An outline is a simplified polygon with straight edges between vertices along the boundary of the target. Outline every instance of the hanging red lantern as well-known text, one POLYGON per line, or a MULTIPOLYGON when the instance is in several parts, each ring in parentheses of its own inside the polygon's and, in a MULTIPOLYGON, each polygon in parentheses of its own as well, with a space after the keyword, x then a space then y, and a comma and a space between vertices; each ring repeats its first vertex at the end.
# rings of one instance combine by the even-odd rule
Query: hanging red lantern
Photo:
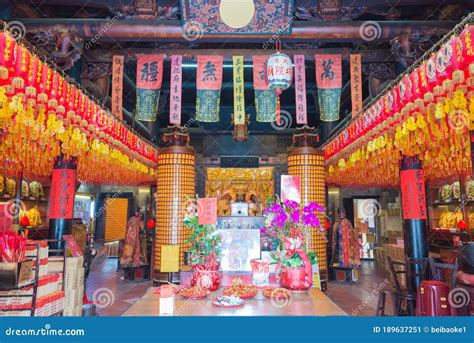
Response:
POLYGON ((460 65, 460 70, 467 70, 469 76, 474 76, 474 25, 470 25, 464 29, 459 37, 462 45, 462 59, 460 65))
POLYGON ((60 76, 58 80, 58 102, 56 110, 57 114, 64 116, 65 112, 66 94, 68 90, 66 84, 67 86, 68 82, 64 80, 64 78, 60 76))
POLYGON ((49 98, 49 94, 51 90, 52 76, 52 72, 48 65, 44 63, 41 63, 41 78, 39 84, 39 91, 37 97, 38 103, 43 104, 47 104, 49 98))
POLYGON ((65 104, 66 108, 66 116, 69 122, 73 120, 75 113, 75 109, 76 97, 78 97, 77 90, 75 87, 66 82, 68 84, 68 88, 69 88, 66 92, 65 104))
POLYGON ((418 70, 414 70, 409 74, 409 78, 411 82, 412 90, 411 88, 412 95, 412 99, 416 108, 420 108, 424 103, 423 99, 423 95, 420 88, 420 83, 418 70))
POLYGON ((28 71, 30 56, 31 55, 28 49, 21 45, 18 45, 17 48, 15 66, 14 71, 14 75, 11 83, 17 92, 20 90, 24 90, 26 82, 28 78, 28 71))
POLYGON ((33 105, 36 104, 37 87, 38 87, 37 79, 38 71, 39 60, 35 55, 31 54, 29 60, 29 65, 27 75, 25 93, 27 97, 29 103, 33 105))
POLYGON ((48 103, 48 110, 54 112, 54 114, 58 105, 59 91, 59 80, 61 77, 56 71, 52 71, 51 82, 48 98, 49 98, 48 103))
POLYGON ((8 80, 13 76, 15 61, 16 45, 17 47, 16 41, 8 32, 4 31, 0 31, 0 86, 8 84, 8 80))
POLYGON ((280 96, 282 92, 290 87, 292 82, 293 74, 292 60, 289 56, 280 52, 281 43, 279 41, 277 44, 277 52, 268 57, 266 64, 266 79, 269 89, 274 90, 277 96, 277 105, 276 122, 279 127, 280 124, 280 96))
MULTIPOLYGON (((460 70, 460 66, 462 57, 462 43, 459 37, 455 36, 448 41, 441 49, 443 52, 443 56, 445 60, 445 64, 447 76, 447 81, 444 82, 447 83, 452 82, 457 85, 465 82, 465 74, 463 70, 460 70)), ((449 88, 448 83, 445 87, 449 88)))

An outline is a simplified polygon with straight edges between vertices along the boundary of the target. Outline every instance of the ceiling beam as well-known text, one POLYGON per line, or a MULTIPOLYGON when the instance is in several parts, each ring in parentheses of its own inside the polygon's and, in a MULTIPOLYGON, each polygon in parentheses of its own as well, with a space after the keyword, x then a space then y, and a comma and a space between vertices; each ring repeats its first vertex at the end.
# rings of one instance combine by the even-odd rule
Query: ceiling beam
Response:
MULTIPOLYGON (((275 52, 271 49, 178 49, 144 49, 133 48, 129 49, 118 50, 102 49, 91 49, 85 52, 85 60, 98 63, 112 63, 112 55, 125 54, 125 60, 136 60, 136 55, 143 54, 164 54, 167 59, 172 55, 182 55, 184 60, 195 60, 197 55, 203 55, 212 54, 224 56, 224 61, 232 62, 232 56, 244 56, 244 61, 251 61, 253 55, 269 55, 275 52)), ((387 62, 396 61, 394 56, 388 49, 366 49, 362 50, 342 49, 305 49, 301 47, 296 47, 293 49, 284 49, 281 51, 291 57, 296 54, 304 54, 306 61, 314 61, 314 55, 318 53, 340 53, 343 59, 349 61, 349 54, 362 54, 362 62, 366 63, 387 62)))
MULTIPOLYGON (((179 42, 188 43, 179 21, 172 21, 118 20, 113 23, 108 19, 86 19, 54 18, 24 19, 18 18, 26 27, 27 31, 33 32, 53 30, 59 26, 76 30, 77 34, 86 40, 94 40, 102 42, 118 41, 123 42, 179 42)), ((319 43, 328 42, 349 42, 353 43, 360 42, 367 42, 361 34, 362 25, 368 22, 358 21, 335 21, 333 22, 295 22, 291 34, 278 36, 282 41, 319 43)), ((436 33, 441 35, 446 33, 455 26, 456 22, 446 21, 379 21, 371 23, 377 27, 377 34, 369 43, 389 41, 403 33, 415 31, 420 35, 436 33)), ((276 39, 277 35, 255 35, 243 34, 237 35, 218 34, 214 35, 204 35, 193 43, 208 42, 240 42, 245 43, 258 42, 271 44, 271 41, 276 39)))

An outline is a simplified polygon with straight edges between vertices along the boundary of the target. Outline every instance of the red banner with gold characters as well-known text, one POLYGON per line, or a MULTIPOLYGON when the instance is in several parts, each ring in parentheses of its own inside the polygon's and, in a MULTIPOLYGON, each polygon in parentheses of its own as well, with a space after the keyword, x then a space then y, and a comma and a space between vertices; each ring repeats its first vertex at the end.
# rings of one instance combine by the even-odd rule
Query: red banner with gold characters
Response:
POLYGON ((123 119, 122 107, 123 87, 123 82, 124 60, 124 56, 116 55, 113 56, 112 75, 112 97, 111 101, 112 113, 119 118, 123 119))
POLYGON ((181 114, 182 80, 182 55, 171 55, 171 69, 170 92, 170 123, 172 124, 181 125, 181 114))
POLYGON ((137 109, 136 116, 138 120, 152 122, 156 120, 158 109, 159 99, 163 76, 163 60, 164 56, 159 54, 153 54, 151 55, 139 55, 137 59, 137 77, 136 81, 137 93, 137 109))
POLYGON ((197 207, 198 223, 200 225, 213 225, 217 223, 217 198, 214 197, 210 198, 199 198, 197 207))
POLYGON ((64 169, 53 169, 52 174, 52 180, 50 192, 50 218, 55 219, 73 219, 74 199, 74 195, 76 175, 76 169, 64 169))
POLYGON ((420 169, 412 169, 410 170, 404 170, 400 171, 400 177, 402 200, 403 219, 427 219, 426 197, 425 190, 424 172, 420 169))
POLYGON ((318 92, 320 115, 320 120, 330 122, 339 120, 340 101, 342 82, 342 73, 341 54, 315 54, 316 72, 316 81, 318 92))
POLYGON ((197 57, 197 68, 196 85, 197 89, 196 112, 196 120, 204 122, 219 122, 220 95, 222 84, 223 60, 223 56, 209 55, 201 55, 197 57))
POLYGON ((274 90, 270 90, 265 78, 265 75, 267 55, 256 55, 252 57, 253 61, 253 79, 255 96, 256 118, 256 122, 266 122, 271 123, 275 121, 276 115, 276 95, 274 90))
POLYGON ((350 66, 351 88, 352 115, 352 117, 356 116, 360 112, 362 111, 362 75, 361 71, 362 67, 361 60, 361 54, 350 54, 350 66))
POLYGON ((296 116, 297 124, 307 124, 307 115, 306 92, 305 65, 304 55, 294 55, 295 81, 295 90, 296 112, 296 116))

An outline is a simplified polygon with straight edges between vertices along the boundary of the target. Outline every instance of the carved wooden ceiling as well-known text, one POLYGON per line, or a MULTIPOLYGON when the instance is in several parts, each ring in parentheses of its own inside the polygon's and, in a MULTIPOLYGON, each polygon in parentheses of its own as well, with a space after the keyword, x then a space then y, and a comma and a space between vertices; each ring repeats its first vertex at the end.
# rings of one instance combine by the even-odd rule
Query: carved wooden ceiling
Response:
MULTIPOLYGON (((18 0, 10 1, 0 0, 0 18, 6 21, 19 20, 26 27, 26 39, 47 52, 48 56, 59 66, 81 81, 82 85, 107 105, 110 101, 110 79, 112 54, 117 53, 125 54, 124 101, 125 119, 132 124, 135 105, 135 54, 142 53, 182 54, 187 65, 183 70, 183 123, 194 117, 195 101, 195 67, 192 58, 196 55, 216 52, 225 56, 225 65, 231 65, 230 56, 243 55, 249 68, 245 68, 245 104, 254 104, 250 56, 273 50, 272 36, 246 35, 202 35, 195 39, 190 39, 182 32, 179 0, 18 0)), ((323 129, 323 142, 337 123, 326 127, 320 123, 314 75, 314 55, 316 51, 343 53, 343 86, 341 104, 341 119, 351 111, 348 54, 354 52, 362 53, 363 71, 363 93, 365 98, 376 95, 382 88, 386 81, 392 79, 410 65, 466 15, 474 9, 473 1, 465 0, 440 1, 433 0, 294 0, 292 34, 280 36, 284 52, 291 54, 306 54, 306 69, 309 124, 323 129), (369 31, 361 35, 361 25, 368 22, 376 32, 369 31)), ((196 135, 211 131, 231 135, 232 127, 230 119, 233 104, 232 85, 232 68, 225 68, 221 100, 221 123, 201 126, 195 122, 191 125, 191 134, 196 135)), ((168 124, 170 62, 166 60, 159 119, 155 124, 134 123, 135 129, 155 141, 160 132, 168 124)), ((249 128, 252 134, 289 134, 294 131, 295 123, 288 130, 275 131, 270 125, 252 122, 249 128)), ((294 92, 288 91, 282 95, 282 109, 294 114, 294 92)))

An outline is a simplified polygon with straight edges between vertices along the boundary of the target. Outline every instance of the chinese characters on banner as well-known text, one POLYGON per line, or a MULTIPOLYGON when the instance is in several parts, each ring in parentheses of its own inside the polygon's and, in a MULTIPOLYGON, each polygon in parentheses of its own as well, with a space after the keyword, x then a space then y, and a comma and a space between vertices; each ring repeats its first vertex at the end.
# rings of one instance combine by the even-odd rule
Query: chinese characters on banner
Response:
POLYGON ((243 67, 244 63, 243 56, 233 56, 233 74, 234 96, 234 125, 245 125, 245 112, 244 89, 244 76, 243 67))
POLYGON ((63 239, 67 242, 67 248, 69 252, 70 252, 72 257, 76 257, 84 255, 83 254, 82 250, 80 247, 77 243, 73 235, 63 235, 63 239))
POLYGON ((339 120, 340 101, 342 82, 342 77, 341 54, 315 54, 316 72, 316 81, 318 92, 320 115, 320 120, 330 122, 339 120))
POLYGON ((197 67, 196 86, 197 90, 196 107, 196 120, 203 122, 219 122, 220 96, 222 81, 223 56, 205 55, 197 56, 197 67))
POLYGON ((197 206, 198 218, 198 225, 212 225, 217 223, 217 198, 199 198, 197 206))
POLYGON ((297 124, 307 124, 307 115, 306 92, 305 67, 304 55, 294 55, 295 79, 295 92, 296 112, 296 116, 297 124))
POLYGON ((73 219, 74 199, 74 194, 76 175, 76 170, 72 169, 54 169, 52 172, 52 180, 50 192, 50 219, 73 219))
POLYGON ((112 113, 119 118, 123 120, 122 108, 123 86, 124 57, 125 56, 113 55, 112 74, 112 97, 111 101, 112 113))
POLYGON ((137 111, 136 116, 138 120, 145 121, 155 121, 157 116, 160 92, 163 75, 163 55, 156 54, 158 55, 139 55, 137 59, 137 77, 136 81, 137 93, 137 111))
POLYGON ((276 95, 274 91, 269 89, 268 85, 265 78, 266 61, 269 56, 263 55, 255 55, 253 58, 253 80, 255 96, 256 118, 256 122, 267 122, 271 123, 275 121, 276 113, 276 95))
POLYGON ((172 124, 181 125, 181 106, 182 84, 182 55, 172 55, 171 58, 171 69, 170 92, 170 123, 172 124))
POLYGON ((424 171, 419 169, 414 169, 412 170, 404 170, 400 171, 400 176, 402 200, 403 219, 427 219, 426 197, 425 192, 424 171))
POLYGON ((351 88, 352 115, 352 117, 356 116, 362 109, 362 79, 361 68, 362 68, 361 61, 361 54, 350 54, 350 66, 351 88))
POLYGON ((281 192, 280 197, 282 202, 289 200, 299 203, 301 202, 301 195, 300 188, 301 190, 300 181, 300 176, 285 175, 281 175, 281 192))

